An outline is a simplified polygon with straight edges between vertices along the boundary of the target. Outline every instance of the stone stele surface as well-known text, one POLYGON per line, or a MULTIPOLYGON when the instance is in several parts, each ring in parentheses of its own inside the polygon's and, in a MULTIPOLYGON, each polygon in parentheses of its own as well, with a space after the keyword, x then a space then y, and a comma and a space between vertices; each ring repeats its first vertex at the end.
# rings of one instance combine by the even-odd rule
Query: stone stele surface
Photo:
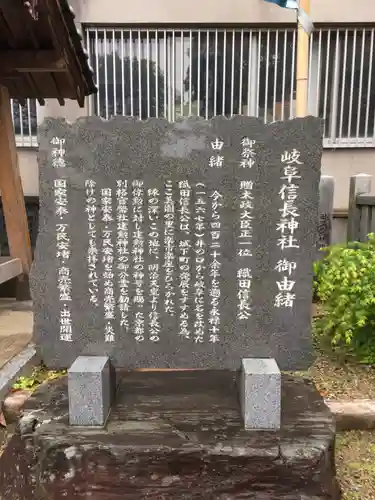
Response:
POLYGON ((173 124, 163 119, 138 120, 120 116, 106 122, 95 116, 71 123, 47 118, 40 129, 39 150, 40 197, 39 231, 31 279, 35 314, 34 337, 44 362, 51 368, 68 368, 79 355, 108 355, 116 368, 168 368, 239 369, 243 357, 275 358, 281 370, 305 369, 312 360, 310 313, 312 296, 312 262, 316 258, 319 188, 322 148, 322 128, 320 119, 310 117, 265 125, 256 118, 238 116, 231 119, 219 116, 209 120, 188 118, 173 124))
POLYGON ((208 371, 203 374, 199 372, 158 372, 128 373, 119 378, 119 393, 105 429, 86 429, 69 427, 67 381, 63 379, 41 386, 28 401, 17 432, 11 437, 0 458, 0 497, 5 499, 76 500, 177 500, 249 500, 339 500, 340 494, 335 477, 334 450, 335 427, 332 415, 312 383, 299 378, 294 379, 283 375, 282 392, 282 427, 277 432, 245 431, 238 402, 236 374, 225 371, 208 371))

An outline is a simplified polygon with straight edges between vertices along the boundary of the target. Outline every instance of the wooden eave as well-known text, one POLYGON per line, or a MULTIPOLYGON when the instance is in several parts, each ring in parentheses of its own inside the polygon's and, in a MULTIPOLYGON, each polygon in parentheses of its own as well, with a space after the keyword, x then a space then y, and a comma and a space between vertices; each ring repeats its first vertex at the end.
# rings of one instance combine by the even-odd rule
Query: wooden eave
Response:
POLYGON ((82 44, 82 37, 77 28, 74 20, 75 16, 67 0, 0 0, 0 85, 7 87, 10 97, 16 99, 37 98, 42 105, 45 98, 57 98, 62 105, 66 98, 77 100, 80 106, 84 105, 84 97, 97 91, 94 79, 93 71, 88 62, 88 55, 82 44))

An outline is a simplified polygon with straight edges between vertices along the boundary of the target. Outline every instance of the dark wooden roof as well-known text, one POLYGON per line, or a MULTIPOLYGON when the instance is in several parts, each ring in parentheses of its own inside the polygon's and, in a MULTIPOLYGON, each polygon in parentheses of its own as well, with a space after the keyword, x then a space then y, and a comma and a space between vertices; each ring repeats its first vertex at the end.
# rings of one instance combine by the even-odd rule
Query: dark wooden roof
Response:
POLYGON ((0 0, 0 84, 8 88, 10 97, 18 99, 37 98, 42 104, 44 98, 57 98, 62 105, 65 98, 76 99, 82 107, 85 96, 96 92, 93 73, 89 65, 87 54, 82 45, 82 37, 78 31, 74 21, 74 13, 66 0, 0 0))

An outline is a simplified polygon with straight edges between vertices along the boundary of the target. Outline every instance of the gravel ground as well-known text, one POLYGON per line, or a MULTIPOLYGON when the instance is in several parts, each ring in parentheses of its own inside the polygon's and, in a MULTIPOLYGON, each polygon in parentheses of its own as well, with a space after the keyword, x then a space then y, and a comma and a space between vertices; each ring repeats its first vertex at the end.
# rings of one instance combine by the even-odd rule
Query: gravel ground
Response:
POLYGON ((343 500, 375 500, 375 432, 371 432, 351 431, 353 432, 338 433, 336 443, 336 457, 337 475, 341 485, 343 493, 343 500))
MULTIPOLYGON (((337 474, 343 493, 343 500, 375 500, 375 431, 369 432, 354 431, 352 432, 341 432, 337 434, 336 445, 336 458, 337 474)), ((336 359, 327 354, 319 353, 315 362, 307 373, 314 381, 318 389, 324 398, 333 400, 342 399, 375 399, 375 367, 358 365, 352 362, 336 359)))

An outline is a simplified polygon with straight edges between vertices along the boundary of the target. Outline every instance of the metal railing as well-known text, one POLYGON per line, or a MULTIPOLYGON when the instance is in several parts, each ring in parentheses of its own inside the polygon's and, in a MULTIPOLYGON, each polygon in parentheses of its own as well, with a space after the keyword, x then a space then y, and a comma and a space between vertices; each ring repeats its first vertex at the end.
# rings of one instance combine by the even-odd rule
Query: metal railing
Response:
POLYGON ((37 105, 35 99, 28 99, 21 105, 17 100, 11 99, 11 109, 16 141, 16 145, 19 147, 37 147, 37 105))
POLYGON ((309 109, 310 113, 324 118, 324 135, 328 146, 358 147, 375 146, 375 129, 374 125, 375 107, 375 63, 373 54, 375 49, 374 28, 352 28, 319 30, 312 34, 310 45, 309 109))
MULTIPOLYGON (((173 122, 180 116, 196 115, 208 118, 217 115, 245 114, 261 118, 265 123, 290 118, 295 115, 296 29, 158 29, 96 28, 91 27, 86 29, 86 44, 99 89, 98 94, 90 98, 89 112, 107 118, 116 114, 136 116, 141 119, 162 116, 173 122)), ((324 118, 325 145, 337 147, 356 147, 375 146, 375 129, 374 125, 375 99, 374 28, 317 29, 310 39, 309 113, 324 118)))

